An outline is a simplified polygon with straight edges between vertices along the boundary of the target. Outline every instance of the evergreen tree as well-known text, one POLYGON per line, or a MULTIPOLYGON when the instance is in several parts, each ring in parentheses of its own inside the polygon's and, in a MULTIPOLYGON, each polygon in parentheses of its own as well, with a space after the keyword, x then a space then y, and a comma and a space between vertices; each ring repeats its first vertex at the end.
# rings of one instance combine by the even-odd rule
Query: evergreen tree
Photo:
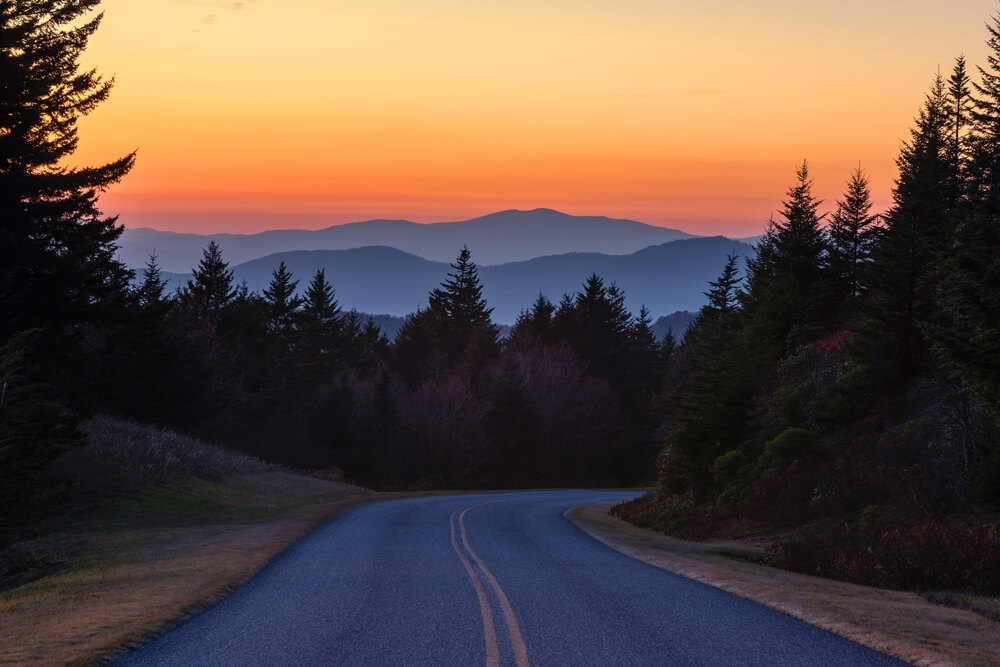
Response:
POLYGON ((912 376, 926 361, 926 344, 920 332, 921 323, 930 322, 934 316, 937 287, 939 283, 938 260, 947 253, 950 242, 949 182, 955 169, 949 160, 950 126, 947 99, 943 79, 938 74, 926 98, 910 138, 903 146, 897 161, 899 172, 893 192, 893 205, 886 219, 886 227, 873 253, 874 261, 868 278, 869 298, 865 303, 866 319, 862 332, 884 373, 896 379, 912 376))
MULTIPOLYGON (((99 195, 126 175, 134 163, 134 152, 102 166, 75 167, 71 163, 78 144, 78 119, 93 112, 110 94, 113 81, 104 81, 94 69, 80 71, 80 59, 102 16, 88 17, 100 0, 34 0, 30 2, 0 2, 0 376, 0 505, 14 497, 30 505, 31 474, 78 440, 74 408, 97 400, 92 387, 103 380, 101 357, 112 345, 104 329, 115 327, 126 317, 132 272, 114 257, 122 228, 98 209, 99 195)), ((0 508, 0 523, 12 515, 0 508)))
POLYGON ((677 351, 678 343, 672 328, 669 326, 659 344, 660 354, 662 363, 667 369, 673 361, 677 351))
POLYGON ((301 309, 298 311, 297 330, 297 345, 299 365, 307 370, 307 376, 316 381, 321 376, 329 373, 335 364, 341 361, 344 345, 342 333, 344 316, 335 298, 334 290, 325 277, 325 271, 319 268, 306 289, 301 309))
POLYGON ((788 339, 794 331, 801 338, 825 327, 832 317, 833 290, 829 278, 829 253, 820 224, 823 217, 818 214, 819 201, 812 195, 812 182, 808 174, 808 164, 804 162, 796 172, 796 183, 788 189, 781 213, 781 220, 770 220, 765 234, 757 244, 755 255, 748 260, 746 285, 740 299, 746 320, 746 336, 754 344, 747 349, 748 359, 762 378, 769 376, 777 359, 800 341, 788 339))
POLYGON ((935 356, 954 380, 969 388, 996 420, 1000 421, 1000 298, 1000 156, 1000 16, 994 16, 989 28, 987 67, 978 67, 982 82, 972 84, 979 96, 974 102, 971 168, 968 175, 972 195, 968 208, 955 221, 948 251, 937 256, 937 264, 944 268, 938 272, 941 297, 937 300, 938 318, 921 322, 921 333, 927 336, 935 356))
POLYGON ((686 333, 677 363, 684 363, 687 381, 677 394, 671 417, 674 424, 658 461, 660 490, 667 493, 690 491, 700 498, 706 498, 712 488, 712 465, 718 457, 737 449, 746 436, 747 416, 751 394, 748 369, 738 342, 740 323, 739 278, 735 255, 730 255, 718 279, 709 283, 708 302, 700 311, 686 333))
POLYGON ((412 388, 416 387, 430 376, 445 369, 447 362, 436 338, 436 323, 429 310, 419 309, 406 317, 403 324, 397 333, 391 352, 392 366, 406 385, 412 388))
POLYGON ((975 108, 972 115, 974 127, 972 174, 975 180, 972 186, 973 195, 978 208, 977 214, 991 220, 1000 215, 1000 15, 992 17, 992 24, 987 24, 988 40, 987 67, 977 66, 981 82, 972 82, 978 96, 974 102, 975 108))
POLYGON ((229 263, 223 260, 221 248, 213 239, 203 251, 203 255, 197 267, 192 270, 194 280, 188 280, 187 288, 206 312, 217 314, 238 295, 238 291, 233 286, 233 273, 229 268, 229 263))
POLYGON ((439 326, 439 334, 444 349, 461 353, 467 350, 475 350, 477 356, 484 354, 489 356, 496 351, 496 341, 499 331, 490 318, 493 309, 488 307, 482 295, 482 286, 478 277, 478 268, 471 260, 471 254, 467 247, 463 247, 456 260, 451 266, 454 272, 447 275, 447 279, 429 294, 429 311, 439 326))
POLYGON ((647 308, 643 304, 638 314, 631 323, 629 334, 631 342, 628 358, 630 386, 628 392, 633 394, 647 407, 648 398, 661 387, 665 366, 662 360, 660 346, 651 329, 652 320, 647 308))
POLYGON ((133 166, 134 152, 103 166, 76 168, 65 165, 78 146, 77 121, 91 112, 109 96, 113 81, 103 79, 93 70, 80 71, 79 59, 102 16, 85 19, 100 0, 35 0, 33 2, 0 2, 0 183, 0 340, 19 330, 43 326, 51 336, 59 326, 103 320, 118 308, 131 274, 115 258, 116 242, 122 231, 113 217, 104 217, 97 207, 99 194, 121 179, 133 166))
POLYGON ((293 280, 292 275, 288 270, 283 260, 277 269, 272 272, 272 278, 268 287, 263 294, 267 306, 268 316, 268 328, 272 333, 276 333, 287 337, 293 329, 298 308, 302 305, 303 299, 295 294, 299 280, 293 280))
POLYGON ((955 64, 947 85, 951 128, 951 133, 948 159, 952 166, 949 195, 951 207, 957 206, 967 195, 967 175, 971 153, 969 145, 969 130, 973 124, 974 102, 970 89, 971 80, 966 69, 965 57, 961 55, 956 58, 955 64))
POLYGON ((136 291, 139 307, 146 309, 160 309, 166 301, 166 290, 167 282, 162 276, 161 270, 154 251, 147 261, 143 270, 143 279, 136 291))
POLYGON ((645 354, 650 353, 656 356, 659 351, 659 347, 651 328, 652 320, 648 309, 642 305, 638 314, 632 323, 631 332, 631 336, 637 349, 641 351, 645 354))
POLYGON ((829 230, 830 238, 830 267, 833 273, 833 278, 841 293, 841 299, 852 299, 861 295, 863 286, 861 281, 864 265, 870 261, 871 253, 879 234, 878 224, 880 216, 871 213, 872 204, 868 179, 859 166, 852 174, 844 194, 844 199, 837 202, 837 209, 832 216, 829 230))
POLYGON ((456 367, 461 363, 467 363, 474 367, 479 367, 499 353, 498 329, 490 319, 492 308, 488 308, 483 296, 477 268, 467 247, 463 247, 446 278, 439 287, 430 292, 428 309, 410 315, 396 337, 393 352, 396 369, 411 387, 428 377, 456 367))
POLYGON ((553 342, 553 318, 556 308, 543 294, 539 293, 538 297, 529 310, 522 310, 518 316, 512 328, 510 338, 511 342, 527 339, 531 339, 540 342, 553 342))
POLYGON ((553 340, 571 341, 578 330, 577 317, 574 298, 568 294, 563 294, 558 304, 556 304, 554 312, 551 319, 551 325, 553 340))
POLYGON ((3 463, 0 473, 0 534, 9 534, 10 524, 16 517, 15 508, 21 509, 32 501, 31 488, 37 481, 36 476, 43 466, 67 449, 78 443, 80 435, 76 428, 74 415, 58 399, 54 388, 45 383, 31 380, 24 371, 33 353, 33 341, 41 332, 37 329, 19 333, 0 344, 0 459, 3 463))
POLYGON ((355 360, 354 367, 365 377, 370 377, 374 375, 378 367, 389 358, 390 341, 370 314, 360 332, 360 357, 355 360))
POLYGON ((589 365, 592 372, 609 380, 620 389, 623 383, 615 381, 627 373, 625 359, 629 345, 629 333, 631 316, 624 304, 624 293, 614 284, 607 286, 599 275, 593 274, 585 281, 582 292, 577 293, 573 306, 573 316, 575 329, 569 339, 578 356, 589 365))
POLYGON ((781 283, 787 291, 785 295, 787 312, 786 325, 790 329, 792 325, 814 325, 824 321, 829 314, 825 307, 824 270, 828 258, 826 244, 819 224, 825 216, 817 214, 821 202, 812 195, 812 181, 809 176, 807 162, 803 161, 802 166, 796 171, 796 183, 788 191, 781 213, 783 221, 776 224, 774 243, 777 254, 775 268, 781 283))

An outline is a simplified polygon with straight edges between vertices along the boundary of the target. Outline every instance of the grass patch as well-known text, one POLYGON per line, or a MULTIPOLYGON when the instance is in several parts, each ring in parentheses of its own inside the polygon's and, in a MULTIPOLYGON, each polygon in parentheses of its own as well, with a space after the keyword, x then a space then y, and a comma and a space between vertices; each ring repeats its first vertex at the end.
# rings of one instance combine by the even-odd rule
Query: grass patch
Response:
POLYGON ((1000 623, 1000 598, 988 597, 966 593, 943 591, 934 591, 921 593, 923 598, 933 603, 970 611, 990 620, 1000 623))
POLYGON ((997 599, 954 594, 948 599, 937 594, 926 599, 917 593, 885 590, 776 569, 753 562, 752 555, 767 547, 762 541, 739 542, 715 541, 698 542, 676 539, 631 524, 608 514, 611 503, 572 509, 566 516, 587 533, 618 551, 656 566, 717 587, 760 603, 852 640, 918 665, 963 664, 1000 664, 1000 624, 982 611, 997 608, 997 599), (936 604, 964 600, 965 608, 936 604))
POLYGON ((209 605, 236 587, 307 532, 341 512, 375 497, 367 490, 339 482, 301 475, 175 434, 104 418, 86 424, 90 442, 55 464, 53 478, 68 480, 71 489, 61 515, 49 516, 0 551, 0 655, 0 663, 92 664, 123 652, 209 605))
POLYGON ((363 489, 274 470, 215 481, 206 487, 202 479, 181 480, 130 499, 119 507, 77 517, 73 526, 20 543, 20 547, 60 555, 60 571, 0 593, 0 663, 89 664, 128 649, 190 614, 200 610, 234 588, 310 530, 339 513, 371 498, 363 489))

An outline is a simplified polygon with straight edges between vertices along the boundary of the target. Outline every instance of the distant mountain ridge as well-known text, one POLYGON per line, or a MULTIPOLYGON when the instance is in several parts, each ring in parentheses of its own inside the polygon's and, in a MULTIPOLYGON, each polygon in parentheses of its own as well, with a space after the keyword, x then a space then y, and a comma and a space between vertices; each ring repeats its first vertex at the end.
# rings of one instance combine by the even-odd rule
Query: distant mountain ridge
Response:
MULTIPOLYGON (((590 274, 597 273, 608 283, 614 282, 624 290, 628 309, 635 313, 645 304, 654 318, 681 311, 697 311, 704 303, 709 280, 716 280, 730 252, 745 258, 754 251, 750 245, 722 237, 700 237, 674 241, 648 247, 628 255, 613 255, 598 253, 570 253, 493 266, 479 266, 479 273, 488 305, 494 309, 493 320, 501 324, 512 324, 521 310, 529 307, 542 292, 555 304, 564 293, 575 294, 590 274)), ((303 289, 317 269, 323 268, 343 309, 355 308, 362 312, 402 316, 426 307, 430 290, 440 285, 451 269, 447 263, 430 261, 394 248, 381 246, 344 250, 302 250, 277 253, 232 266, 236 281, 246 281, 250 290, 261 291, 268 285, 273 272, 283 260, 303 289)), ((189 273, 164 274, 177 287, 190 277, 189 273)))
POLYGON ((280 252, 311 250, 342 250, 376 246, 388 246, 431 261, 451 262, 464 244, 468 246, 478 264, 485 266, 575 252, 598 252, 611 255, 626 255, 646 247, 696 236, 675 229, 663 228, 631 220, 594 216, 575 216, 544 208, 527 211, 508 210, 464 221, 420 224, 403 220, 373 220, 332 226, 321 230, 277 230, 251 234, 197 234, 160 231, 147 228, 126 228, 120 240, 119 258, 133 269, 140 269, 154 251, 163 271, 186 272, 196 265, 205 246, 213 239, 219 243, 227 260, 235 265, 280 252))

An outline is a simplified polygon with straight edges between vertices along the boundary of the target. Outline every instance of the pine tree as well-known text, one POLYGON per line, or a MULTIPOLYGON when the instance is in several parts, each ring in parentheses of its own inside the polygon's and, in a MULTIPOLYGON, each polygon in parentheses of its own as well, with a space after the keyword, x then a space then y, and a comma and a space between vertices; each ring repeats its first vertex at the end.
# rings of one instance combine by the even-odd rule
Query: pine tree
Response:
POLYGON ((1000 216, 1000 15, 993 17, 992 24, 987 24, 988 40, 987 67, 977 66, 981 83, 972 82, 978 96, 974 101, 975 108, 972 115, 974 124, 973 171, 976 181, 973 185, 974 197, 979 209, 977 213, 991 219, 1000 216))
POLYGON ((361 353, 359 358, 355 360, 353 366, 364 377, 373 377, 380 365, 388 359, 390 346, 390 341, 370 314, 360 333, 360 347, 361 353))
POLYGON ((449 349, 460 353, 473 348, 487 354, 496 350, 496 341, 499 331, 490 318, 493 309, 488 307, 482 295, 483 288, 478 277, 478 268, 471 260, 471 254, 467 247, 463 247, 456 260, 451 266, 454 272, 447 275, 447 279, 429 294, 429 311, 440 326, 439 334, 445 349, 449 349))
POLYGON ((0 343, 0 459, 4 463, 0 470, 0 534, 11 535, 9 522, 16 518, 15 507, 22 507, 31 501, 31 489, 41 468, 61 453, 79 442, 81 434, 76 430, 75 415, 59 402, 54 388, 42 382, 33 381, 24 373, 32 353, 32 339, 39 337, 39 329, 19 333, 0 343))
POLYGON ((668 368, 673 361, 677 352, 678 344, 676 337, 673 331, 672 327, 668 327, 659 344, 660 354, 664 368, 668 368))
POLYGON ((745 290, 740 299, 745 314, 748 336, 755 343, 748 352, 761 377, 770 373, 776 360, 801 341, 789 339, 791 333, 796 332, 799 338, 806 337, 824 328, 832 317, 833 290, 829 278, 829 251, 820 224, 824 216, 817 214, 821 202, 812 195, 812 182, 808 174, 808 164, 804 162, 796 172, 796 183, 788 189, 779 220, 770 220, 766 233, 756 246, 756 255, 749 259, 745 290))
POLYGON ((741 319, 737 257, 730 255, 718 279, 710 283, 710 289, 706 294, 708 302, 700 311, 688 330, 676 362, 684 364, 687 381, 675 397, 671 418, 674 425, 658 460, 660 490, 667 493, 691 491, 699 498, 708 497, 712 487, 712 465, 719 456, 736 449, 746 437, 747 415, 751 393, 750 376, 739 342, 741 319))
POLYGON ((303 302, 302 298, 296 295, 298 280, 293 280, 292 275, 288 270, 284 261, 281 261, 278 268, 272 272, 272 278, 268 287, 263 294, 267 306, 269 331, 285 336, 289 335, 294 327, 297 311, 303 302))
POLYGON ((615 381, 627 373, 625 359, 629 345, 629 328, 631 317, 624 304, 624 295, 615 284, 606 285, 600 276, 592 273, 585 282, 582 291, 577 293, 573 306, 573 315, 575 330, 569 338, 571 344, 579 356, 596 375, 608 379, 620 389, 623 384, 615 381))
POLYGON ((989 26, 987 67, 978 67, 982 82, 972 84, 979 96, 975 101, 970 168, 968 174, 970 200, 967 208, 956 219, 947 253, 937 256, 940 295, 936 302, 937 318, 922 321, 920 331, 927 337, 934 356, 953 380, 967 387, 996 420, 1000 421, 1000 16, 995 16, 989 26))
POLYGON ((813 325, 822 322, 828 315, 824 301, 824 271, 828 254, 820 224, 825 215, 818 215, 818 209, 822 202, 812 195, 812 181, 808 175, 808 162, 804 161, 796 173, 796 183, 787 192, 787 198, 783 203, 781 214, 785 221, 777 223, 774 242, 777 253, 776 269, 788 291, 786 295, 788 313, 795 319, 788 324, 813 325))
POLYGON ((238 290, 233 287, 233 273, 229 268, 229 263, 223 259, 221 248, 213 239, 203 251, 203 255, 197 267, 192 270, 194 280, 189 280, 187 284, 188 290, 197 300, 202 308, 209 313, 217 314, 233 300, 238 294, 238 290))
POLYGON ((478 269, 467 247, 463 247, 445 280, 429 293, 429 307, 409 316, 396 337, 392 352, 396 369, 411 387, 428 377, 466 363, 478 368, 499 353, 499 330, 490 319, 492 308, 488 308, 482 293, 483 288, 478 277, 478 269))
POLYGON ((854 299, 861 295, 863 287, 861 280, 864 266, 870 261, 872 250, 878 237, 880 216, 871 212, 872 204, 868 179, 859 166, 852 174, 845 191, 843 200, 837 202, 837 208, 832 216, 829 229, 830 239, 830 265, 834 279, 842 294, 841 299, 854 299))
POLYGON ((540 293, 529 310, 522 310, 518 316, 511 330, 510 341, 514 342, 529 339, 536 342, 553 342, 553 318, 556 308, 547 297, 540 293))
POLYGON ((333 364, 341 359, 343 345, 342 334, 343 314, 335 297, 334 290, 325 277, 325 271, 319 268, 311 280, 305 292, 302 306, 297 315, 297 325, 299 357, 299 365, 315 368, 320 371, 329 371, 333 364))
POLYGON ((417 386, 431 375, 441 371, 447 366, 447 359, 441 349, 435 333, 437 328, 436 322, 428 309, 419 309, 406 317, 394 340, 391 353, 393 367, 405 384, 412 388, 417 386))
POLYGON ((956 58, 952 73, 948 80, 948 96, 951 126, 951 133, 949 151, 949 161, 952 166, 949 195, 951 207, 956 207, 967 195, 967 174, 971 155, 969 131, 973 123, 974 103, 970 88, 971 80, 966 69, 965 57, 961 55, 956 58))
POLYGON ((100 0, 37 0, 0 4, 0 180, 0 340, 18 330, 39 326, 49 328, 103 319, 107 310, 117 308, 131 278, 125 266, 115 259, 116 242, 122 231, 113 217, 103 217, 97 206, 99 194, 121 179, 133 166, 134 153, 99 167, 66 167, 78 144, 77 121, 91 112, 109 96, 113 81, 102 79, 94 70, 80 71, 79 60, 90 38, 99 26, 101 15, 84 20, 100 0))
POLYGON ((631 336, 637 348, 646 353, 657 355, 659 351, 659 346, 653 333, 651 328, 652 320, 648 309, 642 305, 638 314, 633 320, 631 328, 631 336))
POLYGON ((897 160, 899 172, 893 192, 893 206, 886 218, 886 227, 873 253, 874 261, 868 276, 869 297, 865 303, 865 323, 861 332, 872 350, 876 350, 889 379, 902 379, 916 374, 926 361, 926 343, 920 331, 921 323, 930 322, 935 315, 935 301, 940 278, 937 261, 947 254, 951 241, 951 210, 949 206, 949 183, 955 169, 949 159, 950 126, 947 100, 943 78, 937 75, 919 113, 909 141, 904 144, 897 160))
POLYGON ((164 305, 167 282, 163 276, 154 251, 147 261, 143 270, 143 280, 136 290, 136 294, 140 307, 146 309, 158 309, 164 305))

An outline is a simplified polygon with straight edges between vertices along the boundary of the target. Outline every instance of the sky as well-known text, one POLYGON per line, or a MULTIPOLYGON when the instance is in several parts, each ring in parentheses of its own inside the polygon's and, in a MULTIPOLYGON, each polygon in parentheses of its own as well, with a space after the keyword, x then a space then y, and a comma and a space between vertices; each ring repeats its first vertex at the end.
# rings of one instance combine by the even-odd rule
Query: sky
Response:
POLYGON ((947 76, 960 53, 973 65, 986 65, 985 25, 1000 8, 995 0, 782 0, 179 0, 103 0, 104 21, 84 54, 83 63, 116 80, 110 99, 80 122, 80 146, 72 161, 76 165, 102 164, 138 148, 136 168, 102 197, 101 208, 127 226, 210 233, 321 227, 378 217, 430 222, 461 220, 505 209, 554 208, 568 213, 628 218, 699 234, 756 235, 777 211, 799 165, 807 159, 823 211, 833 209, 852 170, 860 166, 870 177, 877 210, 889 208, 897 154, 937 70, 947 76))

